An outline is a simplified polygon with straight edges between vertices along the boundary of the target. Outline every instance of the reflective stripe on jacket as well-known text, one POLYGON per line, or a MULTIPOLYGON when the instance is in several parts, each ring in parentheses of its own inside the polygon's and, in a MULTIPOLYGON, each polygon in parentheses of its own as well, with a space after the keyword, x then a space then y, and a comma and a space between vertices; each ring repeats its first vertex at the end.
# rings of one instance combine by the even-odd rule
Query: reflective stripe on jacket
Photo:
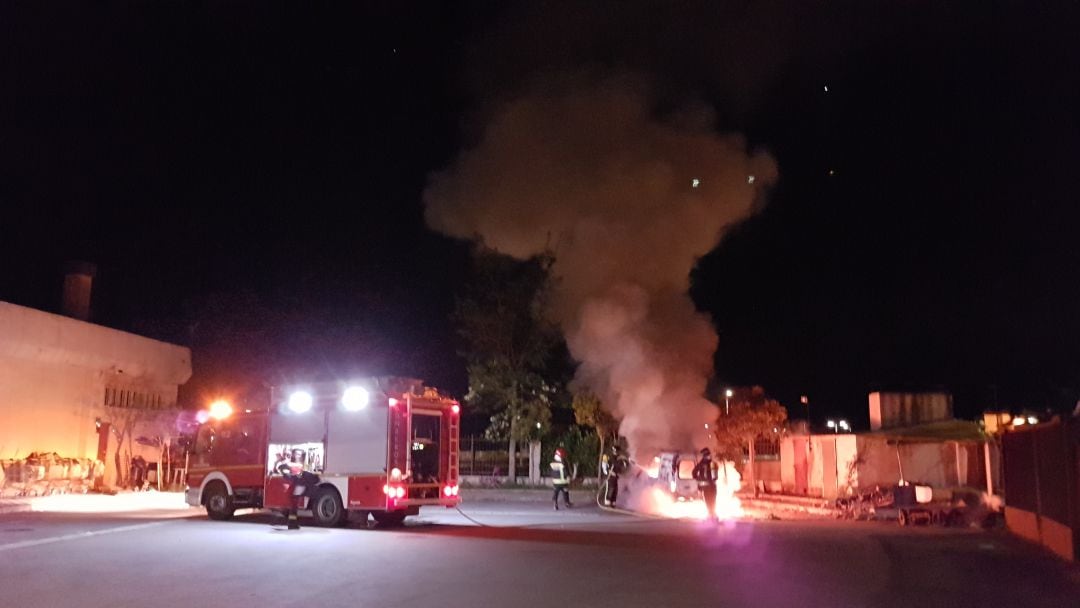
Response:
POLYGON ((553 462, 550 464, 552 475, 552 480, 554 485, 568 485, 570 480, 569 479, 567 469, 565 464, 560 462, 553 462))

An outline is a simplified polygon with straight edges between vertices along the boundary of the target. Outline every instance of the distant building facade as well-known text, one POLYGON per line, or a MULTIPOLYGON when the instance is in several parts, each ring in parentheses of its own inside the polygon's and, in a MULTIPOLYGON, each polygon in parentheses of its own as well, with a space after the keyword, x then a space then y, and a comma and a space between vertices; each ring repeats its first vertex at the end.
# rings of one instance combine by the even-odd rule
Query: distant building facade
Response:
POLYGON ((891 392, 874 392, 869 394, 869 413, 871 430, 875 431, 914 426, 931 423, 953 420, 953 410, 952 395, 945 392, 921 392, 913 393, 891 392))
POLYGON ((100 452, 96 423, 106 416, 107 408, 168 409, 176 406, 178 388, 192 376, 190 349, 78 320, 0 301, 0 459, 24 458, 31 452, 53 452, 68 458, 96 458, 100 452))

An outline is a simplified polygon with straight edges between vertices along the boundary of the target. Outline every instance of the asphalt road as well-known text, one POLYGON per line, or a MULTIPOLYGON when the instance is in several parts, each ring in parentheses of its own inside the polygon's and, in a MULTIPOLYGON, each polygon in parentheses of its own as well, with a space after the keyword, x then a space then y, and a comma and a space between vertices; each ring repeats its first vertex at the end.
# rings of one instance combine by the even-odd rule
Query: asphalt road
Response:
POLYGON ((309 527, 290 532, 265 513, 244 514, 229 522, 213 522, 185 510, 133 514, 27 513, 0 515, 0 606, 20 607, 299 606, 306 608, 338 606, 533 607, 615 606, 620 607, 781 606, 1080 606, 1080 570, 1005 534, 936 529, 900 529, 894 525, 860 522, 745 522, 717 525, 627 517, 584 506, 554 513, 547 502, 475 502, 461 507, 471 520, 451 509, 425 510, 404 528, 382 529, 355 524, 339 529, 309 527))

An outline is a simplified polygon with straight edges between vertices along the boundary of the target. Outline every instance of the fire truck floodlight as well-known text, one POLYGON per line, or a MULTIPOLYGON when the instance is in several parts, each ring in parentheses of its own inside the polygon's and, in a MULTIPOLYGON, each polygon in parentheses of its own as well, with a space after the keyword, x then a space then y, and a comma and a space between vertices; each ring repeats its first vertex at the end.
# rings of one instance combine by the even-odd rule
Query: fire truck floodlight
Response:
POLYGON ((366 407, 369 401, 369 394, 367 390, 358 386, 353 386, 346 389, 343 394, 342 403, 346 410, 351 411, 358 411, 366 407))
POLYGON ((289 409, 297 413, 304 413, 311 409, 313 402, 313 398, 310 393, 301 390, 292 393, 289 398, 288 405, 289 409))
POLYGON ((212 403, 209 408, 209 417, 217 420, 221 420, 230 416, 233 410, 231 406, 227 401, 218 399, 212 403))

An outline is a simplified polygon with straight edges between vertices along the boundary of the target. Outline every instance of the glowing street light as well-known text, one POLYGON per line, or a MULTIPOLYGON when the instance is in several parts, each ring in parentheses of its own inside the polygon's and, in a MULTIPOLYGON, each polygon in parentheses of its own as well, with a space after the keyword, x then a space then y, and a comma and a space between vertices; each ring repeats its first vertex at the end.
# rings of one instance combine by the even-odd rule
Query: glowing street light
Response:
POLYGON ((728 415, 730 412, 730 399, 733 395, 733 390, 729 388, 725 390, 725 415, 728 415))
POLYGON ((834 434, 838 433, 842 429, 846 432, 850 430, 850 426, 846 420, 842 420, 836 421, 829 419, 826 424, 827 427, 834 430, 834 434))

